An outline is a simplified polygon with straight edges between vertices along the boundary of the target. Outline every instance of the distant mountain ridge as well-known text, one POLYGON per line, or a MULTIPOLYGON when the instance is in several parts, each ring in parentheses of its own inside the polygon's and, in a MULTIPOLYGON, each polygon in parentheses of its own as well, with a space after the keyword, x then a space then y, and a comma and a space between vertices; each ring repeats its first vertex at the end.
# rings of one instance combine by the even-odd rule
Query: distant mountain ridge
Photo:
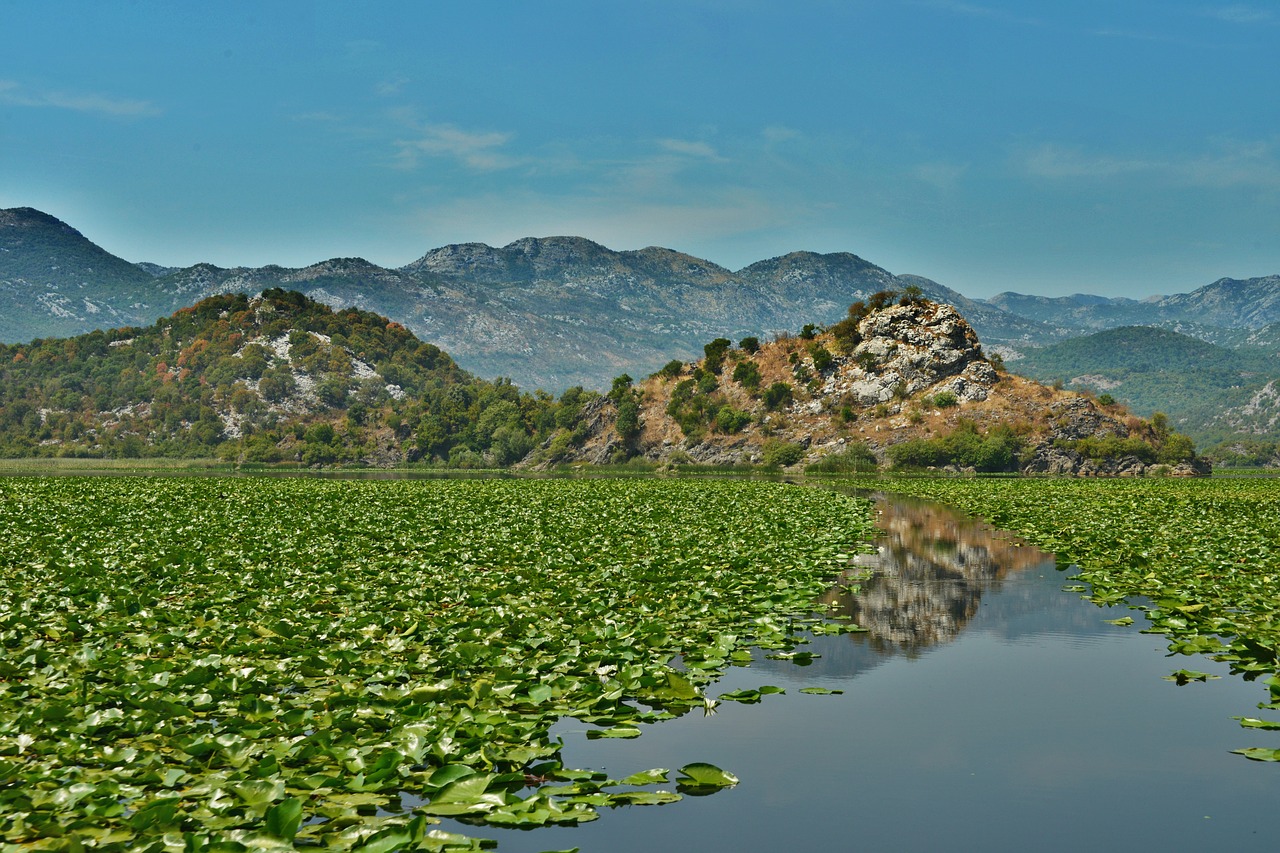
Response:
POLYGON ((1157 326, 1171 328, 1181 325, 1193 329, 1260 329, 1280 321, 1280 274, 1242 280, 1223 278, 1188 293, 1154 297, 1139 301, 1122 297, 1112 298, 1081 294, 1052 298, 1005 292, 987 300, 990 304, 1015 315, 1066 328, 1101 329, 1132 325, 1157 326))
POLYGON ((125 261, 98 247, 66 223, 32 208, 0 209, 0 341, 16 342, 128 325, 145 325, 209 296, 280 287, 301 292, 333 308, 350 306, 386 315, 451 353, 462 367, 481 376, 507 376, 523 388, 556 391, 575 385, 604 390, 618 374, 646 375, 673 358, 695 358, 706 341, 716 337, 766 336, 810 323, 838 322, 848 305, 879 291, 918 287, 926 298, 957 307, 991 349, 1011 357, 1076 336, 1123 325, 1157 325, 1230 347, 1280 344, 1280 275, 1246 280, 1223 279, 1192 292, 1140 301, 1083 295, 1049 298, 1006 293, 988 300, 971 299, 926 277, 894 274, 854 254, 799 251, 754 263, 737 271, 664 247, 617 252, 583 237, 522 238, 500 248, 472 242, 440 247, 395 270, 358 258, 334 258, 298 269, 278 266, 223 268, 206 263, 180 268, 125 261))
POLYGON ((904 280, 853 254, 797 252, 756 263, 736 272, 702 259, 661 247, 618 252, 581 237, 522 238, 500 248, 473 242, 436 248, 397 270, 384 268, 360 258, 336 258, 298 269, 277 266, 224 268, 205 263, 177 269, 147 263, 131 264, 107 253, 65 223, 28 207, 3 211, 0 234, 0 340, 16 342, 39 337, 72 335, 100 328, 145 324, 209 296, 280 287, 299 291, 334 308, 351 306, 388 316, 452 353, 463 367, 482 376, 507 376, 523 387, 556 391, 575 385, 603 389, 620 373, 646 375, 673 358, 693 358, 708 338, 762 335, 840 319, 849 304, 879 291, 917 284, 928 298, 960 304, 989 342, 1028 342, 1053 333, 1035 323, 977 303, 928 279, 904 280))

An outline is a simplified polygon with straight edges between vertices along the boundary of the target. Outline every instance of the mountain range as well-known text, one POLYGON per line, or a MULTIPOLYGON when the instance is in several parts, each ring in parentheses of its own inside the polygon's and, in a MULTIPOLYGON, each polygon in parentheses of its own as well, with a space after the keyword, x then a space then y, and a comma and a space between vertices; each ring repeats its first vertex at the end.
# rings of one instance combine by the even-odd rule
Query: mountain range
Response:
POLYGON ((572 387, 558 397, 468 375, 442 350, 385 317, 350 307, 335 311, 297 292, 273 287, 252 298, 241 293, 212 296, 147 325, 0 346, 0 457, 192 457, 247 464, 395 466, 413 462, 460 468, 610 463, 674 466, 688 464, 914 468, 918 467, 1135 476, 1154 468, 1186 476, 1208 472, 1187 438, 1081 395, 998 372, 957 310, 909 293, 855 304, 846 318, 822 333, 809 323, 799 336, 781 336, 772 342, 713 340, 695 364, 673 361, 641 383, 620 375, 606 396, 572 387))
MULTIPOLYGON (((1005 293, 987 300, 971 299, 929 278, 894 274, 854 254, 799 251, 754 263, 737 271, 664 247, 617 252, 581 237, 523 238, 500 248, 472 242, 435 248, 406 266, 387 269, 360 258, 335 258, 301 268, 276 266, 223 268, 203 263, 181 268, 130 262, 111 254, 59 219, 31 208, 0 209, 0 342, 18 342, 129 325, 144 325, 209 296, 279 288, 298 291, 333 308, 352 306, 389 317, 451 354, 460 366, 477 375, 509 378, 522 388, 557 392, 575 385, 604 390, 617 374, 648 375, 669 360, 697 358, 705 341, 718 337, 770 336, 809 323, 836 323, 850 304, 879 291, 916 288, 929 299, 957 307, 989 349, 1004 356, 1012 369, 1032 368, 1039 349, 1124 325, 1159 327, 1226 348, 1275 353, 1280 347, 1280 275, 1242 280, 1224 278, 1188 293, 1137 300, 1084 295, 1054 298, 1005 293)), ((1232 383, 1253 394, 1278 376, 1248 371, 1232 383)), ((1069 380, 1090 370, 1057 370, 1069 380)))

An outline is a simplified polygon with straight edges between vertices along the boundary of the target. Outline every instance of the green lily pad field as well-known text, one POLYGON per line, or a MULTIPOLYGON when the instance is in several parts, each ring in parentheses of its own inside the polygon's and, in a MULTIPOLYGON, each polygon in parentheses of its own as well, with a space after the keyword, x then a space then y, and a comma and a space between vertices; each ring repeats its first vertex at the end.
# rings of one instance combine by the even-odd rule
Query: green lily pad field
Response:
POLYGON ((623 738, 642 735, 647 724, 715 704, 702 690, 726 665, 747 660, 749 647, 789 651, 805 629, 857 630, 814 613, 814 603, 870 537, 869 504, 835 493, 768 482, 660 480, 335 481, 310 479, 13 477, 0 479, 0 850, 468 850, 487 843, 435 827, 441 816, 497 826, 568 824, 594 819, 602 807, 664 803, 734 785, 733 771, 690 759, 683 769, 641 768, 621 780, 562 766, 549 729, 559 717, 575 717, 623 738))
MULTIPOLYGON (((1280 481, 1273 478, 1098 480, 1064 479, 902 479, 875 485, 944 502, 984 518, 994 526, 1013 531, 1058 556, 1059 562, 1079 564, 1087 595, 1098 604, 1110 605, 1128 601, 1147 614, 1151 631, 1167 635, 1171 655, 1205 655, 1228 663, 1235 674, 1262 682, 1269 690, 1260 707, 1280 711, 1280 481)), ((1205 681, 1205 674, 1178 668, 1169 677, 1179 685, 1205 681)), ((1239 750, 1255 760, 1280 761, 1280 749, 1239 750)), ((1262 728, 1254 718, 1241 718, 1242 726, 1262 728)))

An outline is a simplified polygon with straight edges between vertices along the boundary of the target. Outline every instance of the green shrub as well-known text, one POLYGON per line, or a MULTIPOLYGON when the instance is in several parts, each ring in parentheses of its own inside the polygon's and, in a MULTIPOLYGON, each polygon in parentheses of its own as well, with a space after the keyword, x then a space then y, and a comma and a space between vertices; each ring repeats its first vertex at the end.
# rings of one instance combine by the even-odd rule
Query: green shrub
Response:
POLYGON ((913 469, 953 465, 985 472, 999 472, 1016 471, 1024 442, 1012 429, 1004 425, 997 426, 984 436, 972 421, 962 421, 954 431, 945 436, 929 439, 915 439, 891 446, 887 454, 892 467, 896 469, 913 469))
POLYGON ((297 387, 295 379, 291 371, 286 367, 281 366, 268 369, 260 379, 258 388, 263 397, 270 402, 278 402, 282 401, 295 392, 297 387))
POLYGON ((806 473, 855 473, 875 471, 878 466, 878 461, 875 455, 864 442, 852 442, 840 453, 829 455, 818 462, 806 467, 806 473))
POLYGON ((892 445, 888 449, 887 454, 892 468, 902 470, 935 467, 951 464, 952 458, 940 439, 913 439, 892 445))
POLYGON ((754 354, 759 351, 760 344, 759 339, 754 336, 749 336, 739 340, 739 347, 746 352, 750 354, 754 354))
POLYGON ((642 428, 639 405, 633 397, 629 397, 619 404, 615 427, 619 436, 624 442, 631 443, 639 436, 642 428))
POLYGON ((887 306, 898 297, 898 292, 893 290, 887 290, 874 293, 867 301, 868 312, 882 309, 887 306))
POLYGON ((333 443, 336 437, 336 433, 332 424, 325 422, 318 422, 305 429, 304 439, 309 443, 329 444, 333 443))
POLYGON ((791 402, 793 396, 792 387, 786 382, 775 382, 763 392, 762 397, 766 409, 774 411, 791 402))
POLYGON ((822 371, 828 368, 833 362, 834 358, 831 352, 827 350, 823 345, 814 343, 810 345, 809 350, 811 356, 816 370, 822 371))
POLYGON ((758 367, 754 361, 742 361, 735 366, 732 379, 750 391, 755 391, 759 386, 762 378, 758 367))
POLYGON ((941 391, 932 397, 932 404, 938 408, 947 408, 957 406, 959 401, 955 393, 950 391, 941 391))
POLYGON ((771 438, 766 440, 762 447, 762 459, 766 465, 777 467, 786 467, 797 464, 805 455, 805 449, 799 444, 771 438))
POLYGON ((752 418, 751 413, 735 409, 729 406, 724 406, 717 411, 715 421, 717 430, 723 433, 732 434, 739 432, 751 422, 752 418))
POLYGON ((630 395, 632 389, 633 381, 629 374, 624 373, 614 378, 611 389, 607 396, 611 400, 619 404, 630 395))
POLYGON ((1149 442, 1136 437, 1121 438, 1114 436, 1106 437, 1088 437, 1074 441, 1056 443, 1076 451, 1086 458, 1097 461, 1125 456, 1132 456, 1147 464, 1157 462, 1157 451, 1149 442))

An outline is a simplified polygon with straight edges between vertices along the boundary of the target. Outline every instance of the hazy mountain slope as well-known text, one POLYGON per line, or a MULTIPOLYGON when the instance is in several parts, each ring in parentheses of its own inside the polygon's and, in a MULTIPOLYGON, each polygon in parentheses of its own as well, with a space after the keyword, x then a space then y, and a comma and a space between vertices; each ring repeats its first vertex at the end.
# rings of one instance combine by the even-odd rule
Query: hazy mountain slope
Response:
POLYGON ((891 273, 851 253, 835 253, 823 254, 800 251, 754 263, 737 272, 739 276, 771 291, 783 294, 790 304, 803 303, 810 307, 811 312, 807 322, 827 323, 839 320, 852 302, 865 299, 875 292, 900 287, 891 273))
POLYGON ((658 247, 618 252, 580 237, 523 238, 501 248, 474 243, 440 247, 400 269, 387 269, 359 258, 336 258, 306 267, 221 268, 205 263, 182 269, 128 263, 102 250, 65 223, 32 209, 0 211, 0 340, 13 342, 116 326, 145 324, 214 294, 257 293, 272 287, 297 290, 331 307, 353 306, 389 317, 453 354, 461 366, 482 376, 508 376, 522 387, 558 391, 576 384, 604 390, 618 374, 647 375, 671 360, 699 357, 704 342, 722 336, 735 340, 840 321, 849 305, 879 291, 917 287, 930 299, 957 306, 988 345, 1023 352, 1094 325, 1154 311, 1161 315, 1151 320, 1209 340, 1235 345, 1280 338, 1274 329, 1251 329, 1275 313, 1280 276, 1239 282, 1225 279, 1190 294, 1144 303, 1080 296, 1051 300, 1005 294, 990 301, 973 300, 926 278, 891 273, 851 253, 796 252, 752 264, 736 273, 697 257, 658 247), (1232 329, 1206 322, 1226 322, 1238 307, 1240 325, 1232 329))
POLYGON ((1229 343, 1233 338, 1221 331, 1231 329, 1258 329, 1280 321, 1280 275, 1242 280, 1224 278, 1188 293, 1157 297, 1139 301, 1122 298, 1108 298, 1082 294, 1053 298, 1004 292, 986 301, 990 304, 1013 314, 1069 329, 1103 329, 1130 325, 1161 326, 1215 342, 1229 343))
POLYGON ((1257 329, 1280 321, 1280 274, 1242 280, 1224 278, 1186 294, 1179 294, 1163 297, 1154 306, 1164 315, 1161 319, 1179 320, 1231 328, 1257 329))
POLYGON ((1126 298, 1110 298, 1080 294, 1064 297, 1048 297, 1005 292, 984 301, 990 305, 1009 313, 1066 330, 1084 330, 1109 328, 1117 326, 1142 324, 1152 319, 1149 313, 1149 304, 1126 298))
POLYGON ((1073 339, 1039 350, 1028 350, 1023 358, 1009 363, 1009 369, 1042 382, 1063 381, 1067 386, 1109 394, 1144 415, 1163 410, 1179 428, 1202 444, 1217 442, 1236 429, 1224 414, 1247 405, 1263 386, 1280 376, 1280 359, 1275 352, 1259 348, 1228 349, 1168 330, 1145 327, 1121 327, 1073 339))
POLYGON ((556 390, 574 384, 605 388, 618 373, 648 374, 672 358, 691 358, 705 340, 721 335, 743 336, 768 328, 764 321, 787 313, 774 294, 716 265, 670 250, 655 247, 619 253, 579 237, 524 238, 500 249, 474 243, 443 247, 400 269, 419 278, 429 274, 447 296, 429 307, 433 312, 452 312, 457 316, 435 326, 409 317, 406 324, 455 353, 461 363, 481 373, 510 375, 520 384, 556 390), (459 322, 470 327, 460 335, 459 322))
POLYGON ((147 316, 151 300, 152 276, 144 270, 101 249, 69 225, 32 208, 0 209, 0 340, 13 341, 42 336, 61 336, 138 322, 147 316))

